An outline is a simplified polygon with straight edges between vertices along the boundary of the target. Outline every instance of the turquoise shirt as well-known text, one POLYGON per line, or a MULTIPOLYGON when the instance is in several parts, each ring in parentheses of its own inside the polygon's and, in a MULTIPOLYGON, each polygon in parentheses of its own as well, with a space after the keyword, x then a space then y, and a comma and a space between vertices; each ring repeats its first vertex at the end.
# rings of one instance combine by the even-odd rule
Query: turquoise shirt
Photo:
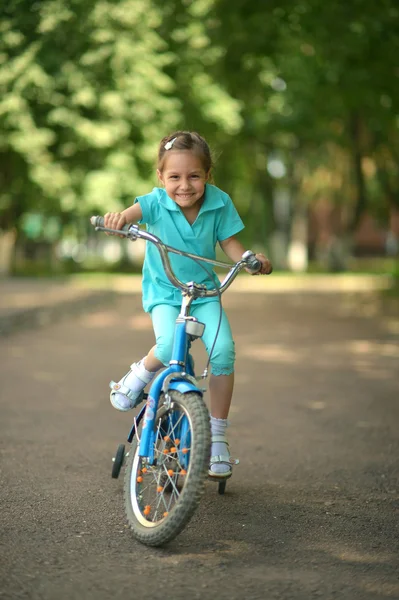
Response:
MULTIPOLYGON (((190 224, 179 207, 166 193, 163 188, 154 188, 151 193, 135 198, 140 205, 143 215, 140 223, 146 223, 147 231, 159 237, 165 244, 206 258, 215 259, 217 243, 235 235, 245 227, 229 196, 217 187, 206 183, 204 200, 194 224, 190 224)), ((172 285, 165 274, 157 247, 150 242, 146 242, 146 250, 143 271, 142 289, 144 310, 149 313, 156 304, 181 305, 181 291, 172 285)), ((216 283, 194 260, 169 253, 172 268, 178 279, 184 283, 192 281, 214 289, 216 283)), ((216 298, 199 298, 195 302, 218 301, 216 298)), ((206 263, 201 263, 206 269, 214 274, 212 266, 206 263)))

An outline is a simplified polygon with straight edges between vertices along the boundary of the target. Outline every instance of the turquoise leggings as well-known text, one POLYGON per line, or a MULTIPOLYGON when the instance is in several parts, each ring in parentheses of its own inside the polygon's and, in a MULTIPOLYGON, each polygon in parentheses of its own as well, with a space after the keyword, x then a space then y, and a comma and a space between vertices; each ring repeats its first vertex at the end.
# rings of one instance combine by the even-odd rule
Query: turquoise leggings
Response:
MULTIPOLYGON (((177 317, 180 311, 180 307, 163 304, 158 304, 150 312, 152 320, 156 341, 155 357, 167 367, 171 358, 175 323, 177 317)), ((229 321, 223 309, 220 328, 211 359, 211 370, 213 375, 228 375, 234 372, 235 348, 229 321)), ((192 305, 190 314, 206 325, 202 340, 209 356, 215 337, 220 316, 220 306, 218 302, 208 302, 192 305)))

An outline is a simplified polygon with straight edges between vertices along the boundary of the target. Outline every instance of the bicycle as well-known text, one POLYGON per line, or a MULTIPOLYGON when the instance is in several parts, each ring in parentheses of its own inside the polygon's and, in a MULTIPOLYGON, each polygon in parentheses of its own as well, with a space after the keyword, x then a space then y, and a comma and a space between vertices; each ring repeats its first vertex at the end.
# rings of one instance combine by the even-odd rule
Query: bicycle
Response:
MULTIPOLYGON (((160 546, 170 541, 180 533, 192 517, 200 501, 208 474, 211 441, 209 415, 203 396, 204 390, 199 387, 194 371, 194 364, 190 353, 191 343, 202 336, 206 325, 190 315, 190 307, 194 299, 201 297, 221 296, 244 267, 256 273, 261 265, 252 252, 246 251, 239 262, 233 265, 184 252, 165 244, 156 236, 140 229, 137 225, 125 225, 122 230, 105 229, 103 217, 92 217, 91 222, 97 231, 120 235, 132 241, 142 239, 155 244, 158 249, 165 272, 171 283, 182 291, 182 300, 180 312, 176 321, 172 357, 168 367, 155 377, 147 394, 143 392, 137 405, 142 401, 146 401, 135 418, 127 439, 131 446, 130 452, 125 453, 125 445, 119 445, 114 461, 112 476, 118 478, 121 467, 125 464, 124 500, 127 519, 134 537, 143 544, 150 546, 160 546), (183 283, 174 274, 168 256, 170 252, 230 270, 220 285, 215 279, 215 288, 209 289, 204 285, 193 282, 183 283)), ((218 480, 218 492, 223 495, 226 487, 226 479, 218 480)), ((210 358, 202 376, 206 377, 210 358)), ((237 460, 231 459, 231 464, 238 464, 237 460)))

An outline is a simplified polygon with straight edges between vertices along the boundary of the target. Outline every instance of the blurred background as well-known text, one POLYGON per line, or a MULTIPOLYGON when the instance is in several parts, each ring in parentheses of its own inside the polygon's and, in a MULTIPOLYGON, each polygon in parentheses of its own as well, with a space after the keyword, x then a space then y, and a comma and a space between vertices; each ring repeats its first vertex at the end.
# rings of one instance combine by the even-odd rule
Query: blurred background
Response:
POLYGON ((398 274, 399 216, 399 6, 394 0, 338 2, 315 0, 233 0, 10 0, 1 7, 0 34, 0 273, 4 276, 27 275, 48 276, 105 271, 118 272, 139 271, 144 247, 94 234, 88 220, 91 215, 121 210, 158 184, 154 170, 159 139, 178 128, 200 131, 210 143, 215 159, 214 183, 231 195, 247 227, 241 240, 249 247, 269 253, 278 270, 296 272, 373 272, 398 274))

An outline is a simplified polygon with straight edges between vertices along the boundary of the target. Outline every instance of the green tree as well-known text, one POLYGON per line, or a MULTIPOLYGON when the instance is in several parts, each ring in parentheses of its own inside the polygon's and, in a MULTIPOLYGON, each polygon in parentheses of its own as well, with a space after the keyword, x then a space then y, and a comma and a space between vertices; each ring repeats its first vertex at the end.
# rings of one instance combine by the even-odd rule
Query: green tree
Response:
POLYGON ((55 0, 38 3, 13 1, 5 8, 1 24, 0 108, 1 130, 0 150, 2 159, 0 190, 3 229, 14 227, 24 212, 31 209, 65 214, 119 208, 126 199, 144 190, 150 180, 149 157, 153 158, 160 130, 173 128, 179 121, 179 102, 173 96, 173 83, 164 72, 165 65, 172 59, 155 29, 161 17, 150 1, 139 0, 67 2, 55 0))
POLYGON ((218 65, 219 75, 229 92, 242 103, 244 124, 234 152, 244 147, 243 159, 248 166, 240 169, 240 175, 247 170, 254 185, 260 186, 258 197, 270 196, 273 184, 264 173, 268 157, 277 151, 286 163, 288 184, 292 188, 296 203, 308 201, 305 184, 321 166, 336 175, 327 178, 324 192, 333 200, 347 204, 353 210, 347 227, 352 231, 367 208, 374 208, 369 187, 376 181, 365 176, 364 160, 370 158, 377 166, 380 183, 377 194, 387 216, 390 204, 398 202, 396 161, 398 142, 397 124, 399 81, 397 74, 397 58, 399 47, 398 9, 392 0, 376 4, 370 1, 359 0, 349 3, 324 3, 319 0, 253 2, 235 1, 233 11, 227 0, 216 0, 212 17, 217 26, 212 28, 214 44, 224 44, 225 51, 218 65), (340 187, 327 185, 331 180, 343 182, 340 187))

